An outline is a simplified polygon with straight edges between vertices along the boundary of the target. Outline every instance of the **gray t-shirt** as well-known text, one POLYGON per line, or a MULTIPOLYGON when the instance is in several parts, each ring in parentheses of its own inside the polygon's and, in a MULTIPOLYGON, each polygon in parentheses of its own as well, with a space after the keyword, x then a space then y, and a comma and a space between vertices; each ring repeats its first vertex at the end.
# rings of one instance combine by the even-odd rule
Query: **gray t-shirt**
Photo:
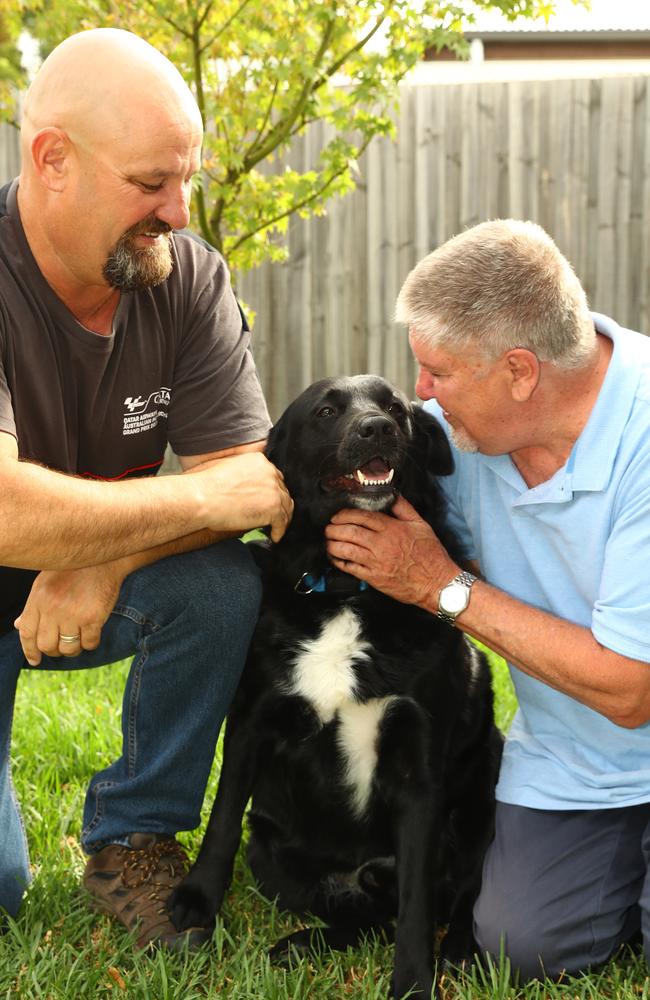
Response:
MULTIPOLYGON (((173 234, 174 267, 169 278, 158 287, 122 294, 110 337, 88 331, 76 320, 46 282, 34 260, 19 219, 15 180, 8 190, 5 213, 0 218, 0 429, 16 436, 20 457, 51 468, 94 479, 113 480, 154 474, 161 465, 168 441, 177 455, 196 455, 263 439, 271 426, 250 348, 250 337, 230 285, 228 270, 220 254, 188 233, 173 234)), ((29 591, 35 573, 0 567, 0 633, 10 628, 29 591)))

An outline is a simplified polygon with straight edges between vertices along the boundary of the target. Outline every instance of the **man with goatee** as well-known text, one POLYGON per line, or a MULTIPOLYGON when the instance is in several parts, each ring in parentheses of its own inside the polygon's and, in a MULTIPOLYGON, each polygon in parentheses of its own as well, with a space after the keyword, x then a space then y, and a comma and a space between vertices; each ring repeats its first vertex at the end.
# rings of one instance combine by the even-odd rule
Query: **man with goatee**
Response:
POLYGON ((196 827, 217 736, 241 672, 258 607, 260 584, 251 558, 236 537, 249 528, 270 524, 273 538, 282 537, 293 508, 281 476, 261 453, 270 422, 249 348, 249 337, 220 255, 186 232, 192 177, 199 170, 203 122, 190 90, 168 60, 140 38, 117 29, 97 29, 68 37, 45 61, 25 98, 20 176, 3 190, 0 224, 0 837, 0 909, 15 917, 30 877, 27 845, 9 774, 9 743, 16 683, 22 667, 53 669, 91 667, 133 657, 124 696, 122 755, 89 782, 81 842, 89 856, 83 881, 99 906, 136 930, 139 945, 201 943, 205 929, 178 935, 165 912, 165 899, 182 874, 185 858, 174 834, 196 827), (180 459, 182 474, 155 478, 168 442, 180 459))

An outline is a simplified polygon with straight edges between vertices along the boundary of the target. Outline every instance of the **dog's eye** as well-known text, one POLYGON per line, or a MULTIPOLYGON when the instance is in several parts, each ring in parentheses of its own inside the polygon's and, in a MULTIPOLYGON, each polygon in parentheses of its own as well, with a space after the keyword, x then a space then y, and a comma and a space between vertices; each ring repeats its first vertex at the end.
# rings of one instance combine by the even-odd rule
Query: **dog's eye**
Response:
POLYGON ((398 402, 394 401, 388 407, 388 411, 391 415, 396 416, 400 416, 404 414, 405 410, 402 404, 398 402))
POLYGON ((322 418, 328 418, 336 415, 335 409, 329 406, 324 406, 317 411, 317 417, 322 418))

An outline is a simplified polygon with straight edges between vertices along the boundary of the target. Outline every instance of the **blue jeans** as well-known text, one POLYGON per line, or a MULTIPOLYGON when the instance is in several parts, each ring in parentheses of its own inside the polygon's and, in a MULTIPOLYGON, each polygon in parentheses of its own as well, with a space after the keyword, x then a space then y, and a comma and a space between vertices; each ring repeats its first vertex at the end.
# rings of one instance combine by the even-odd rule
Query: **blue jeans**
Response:
MULTIPOLYGON (((125 580, 116 605, 103 630, 100 648, 71 659, 43 658, 40 669, 79 669, 104 665, 133 656, 123 700, 121 757, 91 779, 84 808, 82 846, 90 854, 111 842, 124 842, 133 831, 172 834, 197 827, 220 727, 236 689, 258 613, 261 587, 258 571, 245 545, 233 539, 193 552, 169 557, 133 573, 125 580)), ((10 776, 9 749, 16 684, 21 670, 27 667, 16 632, 0 637, 0 906, 13 916, 17 914, 29 877, 27 843, 10 776)))

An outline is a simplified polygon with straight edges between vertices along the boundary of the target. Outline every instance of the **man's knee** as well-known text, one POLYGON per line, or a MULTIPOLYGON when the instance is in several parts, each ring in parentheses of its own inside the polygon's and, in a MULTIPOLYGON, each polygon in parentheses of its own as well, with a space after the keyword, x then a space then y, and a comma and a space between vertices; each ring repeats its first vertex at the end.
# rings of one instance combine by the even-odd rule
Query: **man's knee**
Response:
POLYGON ((530 907, 523 904, 521 898, 513 902, 506 893, 484 887, 475 906, 474 917, 474 932, 480 952, 496 962, 507 959, 513 975, 522 981, 545 977, 556 978, 563 972, 573 974, 584 970, 589 966, 588 948, 589 942, 574 940, 566 927, 560 928, 545 919, 534 898, 530 900, 530 907))
POLYGON ((138 571, 125 581, 116 609, 127 613, 132 607, 159 626, 176 621, 180 615, 186 621, 196 618, 202 629, 221 628, 224 622, 255 623, 261 597, 261 583, 259 571, 246 545, 234 539, 217 543, 208 547, 168 557, 138 571))
POLYGON ((260 573, 247 545, 233 539, 216 544, 187 555, 192 556, 181 569, 193 602, 213 609, 217 596, 221 606, 240 617, 255 619, 258 613, 262 590, 260 573))
POLYGON ((475 907, 475 936, 480 952, 497 962, 506 958, 513 974, 520 982, 545 977, 556 979, 565 974, 578 975, 606 962, 620 945, 630 938, 633 929, 627 930, 622 917, 620 923, 609 917, 605 920, 591 920, 584 914, 571 914, 571 907, 561 916, 562 903, 549 910, 532 896, 530 906, 523 904, 521 898, 513 904, 482 892, 475 907))

